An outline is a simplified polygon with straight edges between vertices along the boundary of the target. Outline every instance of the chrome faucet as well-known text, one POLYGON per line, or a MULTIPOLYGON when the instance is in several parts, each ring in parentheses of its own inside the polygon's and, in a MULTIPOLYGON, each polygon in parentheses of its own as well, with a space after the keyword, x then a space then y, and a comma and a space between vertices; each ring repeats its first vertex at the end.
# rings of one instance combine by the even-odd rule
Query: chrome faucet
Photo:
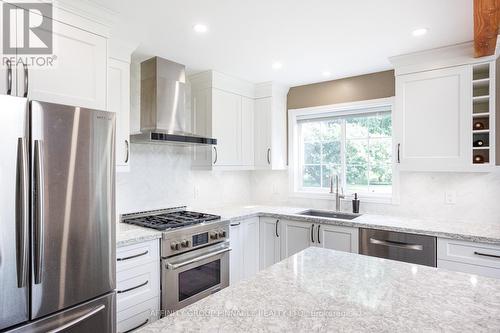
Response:
POLYGON ((340 195, 339 190, 339 178, 338 174, 336 175, 335 176, 335 182, 336 190, 335 192, 333 191, 334 183, 334 175, 330 176, 330 193, 333 194, 335 193, 335 200, 336 199, 335 203, 335 207, 336 211, 340 211, 341 209, 341 202, 340 200, 345 198, 344 192, 342 186, 341 189, 342 193, 340 195))

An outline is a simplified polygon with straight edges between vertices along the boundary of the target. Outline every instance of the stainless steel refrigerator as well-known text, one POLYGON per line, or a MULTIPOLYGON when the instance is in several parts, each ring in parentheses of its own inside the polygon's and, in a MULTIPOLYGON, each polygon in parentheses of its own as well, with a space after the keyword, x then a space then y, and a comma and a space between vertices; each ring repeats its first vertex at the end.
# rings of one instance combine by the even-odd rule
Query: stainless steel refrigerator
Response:
POLYGON ((115 117, 113 113, 28 100, 24 98, 2 95, 0 99, 0 332, 115 332, 115 205, 114 180, 115 170, 114 155, 115 117))

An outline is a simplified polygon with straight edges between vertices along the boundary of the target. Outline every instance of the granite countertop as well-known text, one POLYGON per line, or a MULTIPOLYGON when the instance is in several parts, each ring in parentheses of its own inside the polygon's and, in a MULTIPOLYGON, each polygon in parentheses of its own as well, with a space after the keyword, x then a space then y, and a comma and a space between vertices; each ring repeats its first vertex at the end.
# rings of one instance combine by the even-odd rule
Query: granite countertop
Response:
POLYGON ((117 223, 116 232, 116 239, 117 247, 119 247, 133 244, 161 238, 162 232, 153 229, 145 228, 129 224, 123 223, 117 223))
MULTIPOLYGON (((259 216, 289 219, 301 221, 352 227, 361 227, 420 234, 452 239, 456 239, 500 245, 500 224, 495 224, 480 222, 472 222, 452 220, 438 220, 420 219, 396 216, 388 216, 365 214, 352 220, 338 220, 327 218, 297 215, 309 208, 249 205, 247 206, 229 206, 217 208, 205 208, 189 207, 190 210, 196 210, 219 215, 224 219, 236 221, 259 216)), ((117 246, 122 246, 161 237, 161 232, 150 229, 118 223, 117 232, 117 246)))
POLYGON ((235 220, 233 221, 259 216, 289 219, 300 221, 313 222, 340 226, 368 228, 411 233, 440 237, 500 245, 500 223, 496 224, 480 222, 473 222, 453 220, 427 219, 421 219, 398 216, 392 216, 364 214, 352 220, 337 220, 329 218, 305 216, 297 214, 311 208, 289 207, 265 206, 253 205, 255 206, 233 206, 209 209, 205 209, 207 212, 220 215, 226 219, 235 220))
POLYGON ((302 331, 338 331, 433 332, 437 331, 476 332, 500 332, 500 285, 497 279, 476 276, 433 268, 337 251, 311 247, 260 272, 252 279, 246 280, 225 289, 143 328, 138 332, 149 333, 186 331, 225 332, 302 331))

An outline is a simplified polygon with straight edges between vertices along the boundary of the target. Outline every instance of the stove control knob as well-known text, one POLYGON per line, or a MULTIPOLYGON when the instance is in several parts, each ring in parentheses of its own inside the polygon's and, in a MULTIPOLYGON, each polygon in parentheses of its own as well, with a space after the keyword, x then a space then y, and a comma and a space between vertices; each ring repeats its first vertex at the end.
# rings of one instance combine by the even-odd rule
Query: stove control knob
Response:
POLYGON ((219 238, 219 236, 218 232, 211 232, 210 235, 210 239, 215 240, 219 238))
POLYGON ((220 230, 222 231, 219 231, 219 237, 221 238, 225 238, 226 236, 226 232, 224 230, 220 230))
POLYGON ((182 248, 186 248, 190 246, 190 242, 187 240, 182 240, 181 245, 182 248))
POLYGON ((171 249, 174 250, 179 250, 180 248, 180 243, 178 242, 172 242, 171 245, 171 249))

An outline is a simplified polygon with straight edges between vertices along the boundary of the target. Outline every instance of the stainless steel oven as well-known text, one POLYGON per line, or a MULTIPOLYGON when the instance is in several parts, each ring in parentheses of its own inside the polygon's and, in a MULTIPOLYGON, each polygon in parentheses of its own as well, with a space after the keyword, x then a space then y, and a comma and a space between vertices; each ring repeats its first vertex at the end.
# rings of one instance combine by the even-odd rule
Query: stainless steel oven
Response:
POLYGON ((229 242, 226 241, 194 250, 174 257, 168 258, 162 260, 162 311, 164 315, 180 309, 222 289, 229 285, 229 253, 230 249, 229 242))

